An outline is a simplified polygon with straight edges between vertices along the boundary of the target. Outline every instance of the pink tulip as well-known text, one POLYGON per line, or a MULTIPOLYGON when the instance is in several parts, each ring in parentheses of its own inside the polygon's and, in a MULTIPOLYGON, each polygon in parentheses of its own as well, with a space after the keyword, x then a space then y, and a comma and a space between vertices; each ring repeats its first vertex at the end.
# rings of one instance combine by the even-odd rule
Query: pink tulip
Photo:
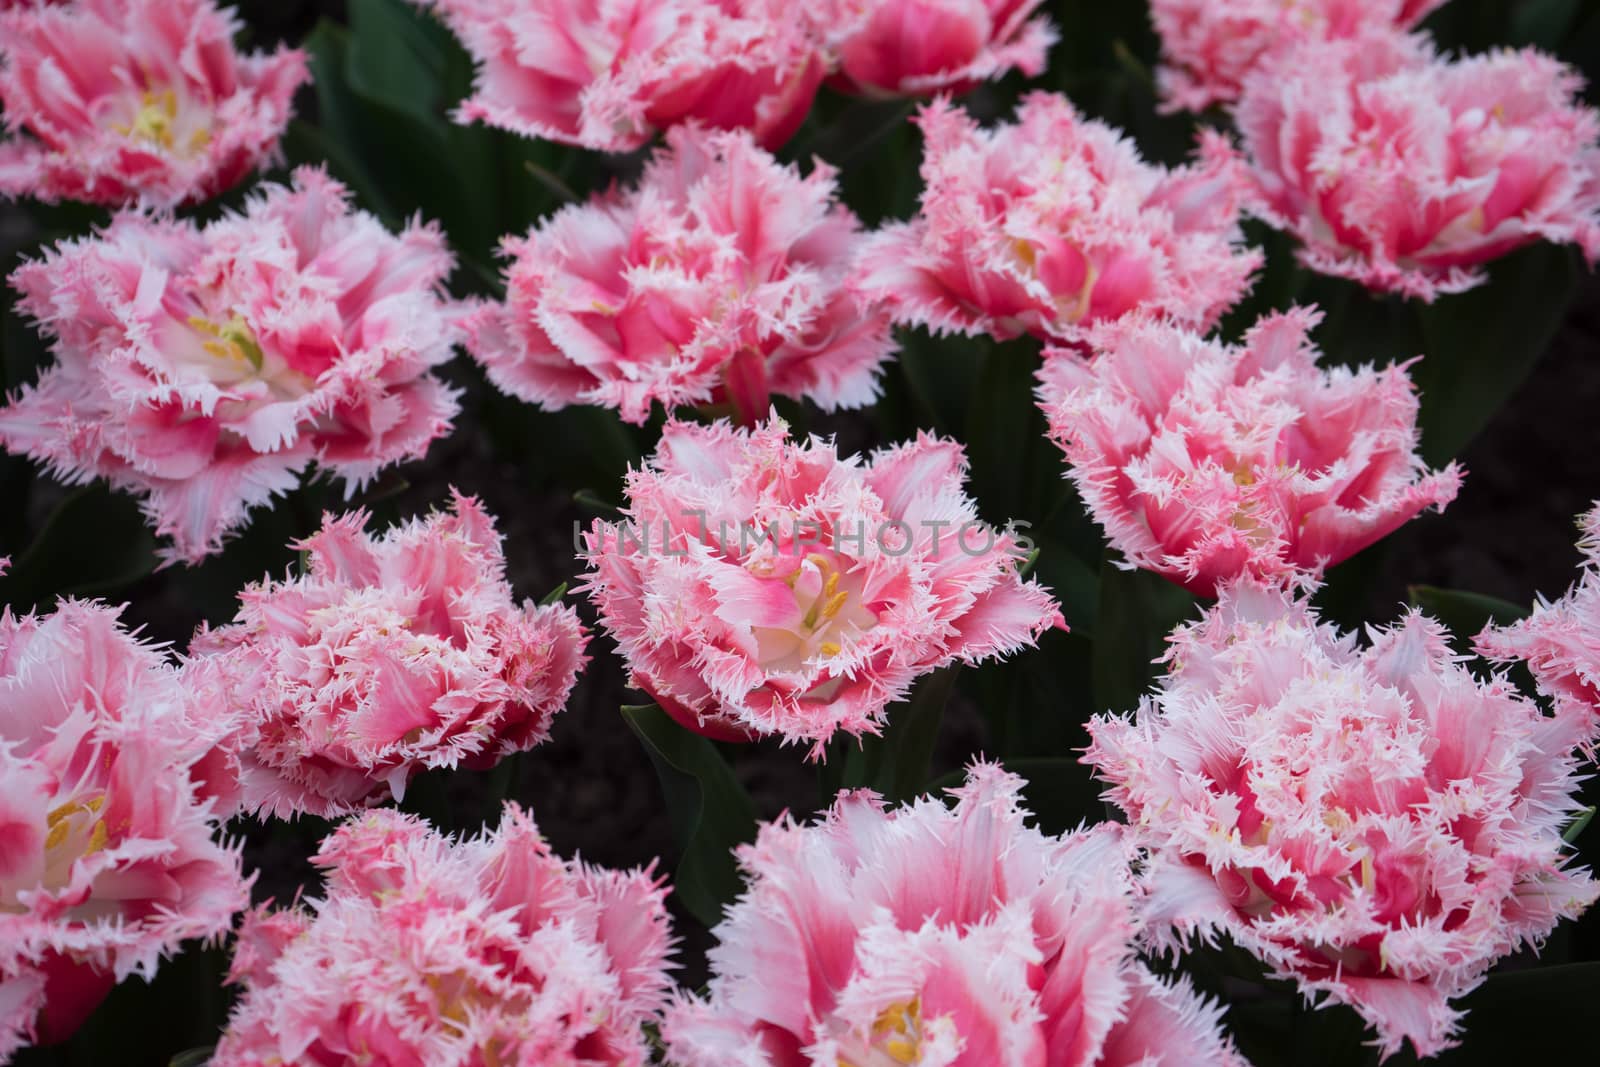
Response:
POLYGON ((636 187, 566 208, 505 248, 512 258, 505 302, 480 306, 468 319, 469 346, 498 387, 549 409, 582 402, 614 408, 629 422, 644 423, 656 402, 670 412, 677 405, 731 402, 746 423, 765 415, 771 394, 808 398, 826 409, 862 406, 877 398, 877 370, 894 349, 887 312, 881 303, 863 300, 847 285, 851 262, 861 240, 858 221, 838 200, 833 168, 817 162, 808 177, 775 161, 746 135, 683 127, 670 131, 636 187))
POLYGON ((1058 34, 1047 18, 1035 15, 1042 0, 824 0, 808 8, 818 34, 838 70, 837 81, 848 91, 871 97, 924 96, 942 91, 965 92, 983 81, 999 79, 1015 68, 1032 77, 1041 73, 1058 34))
POLYGON ((627 478, 628 505, 620 524, 596 523, 587 536, 588 591, 631 672, 632 682, 687 727, 726 740, 768 735, 810 744, 813 759, 837 731, 856 736, 880 731, 890 703, 905 698, 916 678, 946 665, 1002 656, 1034 644, 1045 629, 1065 624, 1047 591, 1018 577, 1016 539, 981 522, 963 490, 966 461, 959 444, 928 437, 860 459, 840 459, 830 440, 791 442, 786 424, 775 417, 752 430, 668 422, 654 458, 627 478))
POLYGON ((1450 60, 1439 59, 1423 39, 1383 33, 1349 41, 1314 43, 1291 50, 1247 78, 1236 116, 1259 189, 1259 210, 1271 223, 1302 241, 1301 259, 1314 270, 1424 300, 1471 288, 1485 280, 1481 265, 1536 240, 1576 244, 1592 263, 1600 254, 1600 113, 1582 104, 1580 75, 1548 56, 1529 50, 1450 60))
POLYGON ((1158 980, 1134 956, 1137 920, 1133 882, 1120 829, 1109 825, 1052 838, 1027 825, 1019 794, 1023 781, 993 765, 974 764, 952 807, 928 797, 891 812, 870 792, 844 793, 817 823, 802 826, 787 818, 762 827, 755 843, 738 852, 748 887, 716 928, 708 996, 680 996, 662 1026, 669 1062, 684 1067, 895 1067, 1133 1067, 1152 1064, 1244 1065, 1220 1028, 1220 1013, 1180 982, 1158 980))
POLYGON ((67 5, 22 4, 0 14, 0 98, 10 139, 0 143, 0 197, 34 196, 52 202, 66 198, 114 206, 138 202, 164 207, 209 198, 235 185, 253 169, 278 160, 278 142, 290 119, 292 97, 309 76, 303 52, 282 48, 270 55, 239 55, 231 42, 241 23, 209 0, 81 0, 67 5))
POLYGON ((186 940, 221 936, 249 901, 238 853, 216 841, 217 817, 210 800, 200 800, 190 772, 227 722, 218 709, 194 706, 175 671, 156 648, 140 642, 118 624, 116 608, 64 600, 51 616, 0 615, 0 1063, 28 1042, 64 1040, 116 984, 136 974, 145 979, 186 940))
POLYGON ((415 0, 431 7, 461 40, 478 64, 473 93, 456 112, 458 122, 480 121, 527 136, 615 152, 632 151, 645 145, 656 131, 693 120, 716 129, 745 129, 763 146, 776 149, 801 126, 825 72, 825 62, 800 19, 783 0, 415 0))
POLYGON ((1231 104, 1238 99, 1244 79, 1266 61, 1307 41, 1343 40, 1389 29, 1410 30, 1446 0, 1167 0, 1151 0, 1151 15, 1162 42, 1163 64, 1158 75, 1165 109, 1201 111, 1215 104, 1231 104))
POLYGON ((1092 359, 1073 351, 1048 350, 1039 393, 1053 440, 1065 451, 1070 476, 1089 510, 1130 564, 1164 575, 1201 596, 1213 596, 1218 586, 1242 574, 1276 582, 1315 577, 1394 530, 1429 507, 1442 508, 1455 497, 1462 476, 1455 465, 1429 473, 1417 453, 1417 400, 1404 367, 1320 370, 1309 335, 1321 313, 1301 308, 1260 321, 1237 348, 1204 339, 1175 326, 1145 323, 1102 333, 1100 354, 1092 359))
POLYGON ((1015 123, 983 131, 971 117, 940 100, 923 108, 917 120, 926 141, 921 212, 913 221, 887 225, 863 248, 860 286, 867 294, 888 301, 898 322, 921 325, 937 333, 989 334, 1003 340, 1028 332, 1043 338, 1079 342, 1088 327, 1136 313, 1163 317, 1200 329, 1208 328, 1247 291, 1262 257, 1243 248, 1238 221, 1245 176, 1231 149, 1217 134, 1204 137, 1199 165, 1173 170, 1145 163, 1131 143, 1110 127, 1081 117, 1063 96, 1037 92, 1024 98, 1015 123))
POLYGON ((307 572, 298 578, 247 586, 234 623, 198 633, 191 644, 189 671, 215 671, 219 704, 242 711, 245 722, 215 765, 216 792, 230 794, 225 768, 236 767, 238 803, 247 811, 284 817, 303 812, 330 818, 403 793, 410 776, 428 767, 484 767, 547 740, 552 719, 564 705, 585 659, 586 633, 570 606, 514 604, 495 523, 475 499, 455 494, 452 514, 434 514, 374 537, 363 532, 364 513, 327 518, 321 531, 296 546, 308 554, 307 572))
POLYGON ((351 819, 326 839, 313 861, 326 872, 326 893, 309 908, 252 911, 240 931, 229 980, 244 989, 211 1063, 215 1067, 278 1067, 284 1065, 423 1067, 642 1067, 650 1061, 642 1024, 656 1018, 667 997, 671 938, 662 885, 646 871, 613 872, 555 856, 528 814, 508 803, 498 828, 459 842, 440 836, 414 817, 383 809, 351 819))
POLYGON ((1132 837, 1146 850, 1147 921, 1156 948, 1179 949, 1194 935, 1222 931, 1304 992, 1352 1006, 1373 1029, 1385 1058, 1409 1040, 1418 1055, 1431 1056, 1454 1044, 1462 1013, 1450 1003, 1476 987, 1494 961, 1544 939, 1562 917, 1575 917, 1600 894, 1587 872, 1569 868, 1562 832, 1578 806, 1575 747, 1587 724, 1546 716, 1502 678, 1481 682, 1460 665, 1441 626, 1413 612, 1391 629, 1372 631, 1368 649, 1319 620, 1288 593, 1247 582, 1228 589, 1210 613, 1172 635, 1167 675, 1131 718, 1096 717, 1086 759, 1112 787, 1106 796, 1126 812, 1132 837))
POLYGON ((248 511, 291 489, 311 462, 359 487, 388 465, 422 455, 431 441, 447 432, 457 409, 454 391, 430 372, 452 356, 457 333, 442 288, 452 260, 437 229, 414 223, 394 237, 369 215, 350 210, 344 188, 316 169, 297 170, 293 186, 263 186, 243 210, 206 225, 123 213, 96 236, 65 242, 39 260, 25 262, 11 277, 22 307, 52 340, 56 362, 0 409, 0 446, 46 464, 56 476, 75 484, 101 478, 140 496, 157 533, 173 540, 164 557, 191 563, 219 549, 225 536, 246 524, 248 511))

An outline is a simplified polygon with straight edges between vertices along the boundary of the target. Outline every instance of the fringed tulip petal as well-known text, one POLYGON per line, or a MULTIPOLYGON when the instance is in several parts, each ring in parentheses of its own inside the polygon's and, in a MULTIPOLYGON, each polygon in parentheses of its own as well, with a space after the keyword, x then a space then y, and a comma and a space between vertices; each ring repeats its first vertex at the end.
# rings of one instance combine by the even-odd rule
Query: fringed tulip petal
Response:
POLYGON ((1301 258, 1311 269, 1422 300, 1475 287, 1485 280, 1482 265, 1534 241, 1576 245, 1592 263, 1600 256, 1600 112, 1581 103, 1581 76, 1553 58, 1529 49, 1450 60, 1438 58, 1423 39, 1390 34, 1305 46, 1288 51, 1248 77, 1235 117, 1259 187, 1252 201, 1269 222, 1301 240, 1301 258))
POLYGON ((878 368, 894 349, 884 305, 860 299, 847 285, 850 263, 861 238, 857 219, 838 201, 834 170, 818 162, 807 177, 758 148, 746 135, 680 127, 671 131, 636 187, 566 208, 506 248, 512 259, 504 303, 481 305, 466 319, 470 348, 496 384, 511 394, 552 409, 581 402, 613 408, 628 422, 645 423, 655 403, 670 411, 681 404, 730 403, 749 421, 765 415, 770 394, 810 399, 826 409, 863 406, 878 397, 878 368))
POLYGON ((1015 69, 1031 77, 1041 73, 1058 35, 1050 20, 1039 14, 1040 0, 825 0, 805 7, 837 72, 835 81, 845 90, 869 97, 925 96, 940 92, 966 92, 983 81, 999 79, 1015 69))
MULTIPOLYGON (((307 572, 299 578, 253 585, 244 590, 234 623, 195 635, 189 669, 218 671, 219 700, 242 711, 246 720, 227 746, 242 808, 260 814, 337 816, 402 792, 411 775, 429 767, 485 766, 547 740, 553 716, 563 707, 585 659, 586 633, 570 606, 514 604, 494 523, 475 499, 456 495, 451 514, 436 514, 372 537, 362 530, 366 516, 359 512, 326 520, 321 531, 298 546, 307 556, 307 572)), ((218 770, 219 792, 229 792, 226 771, 218 770)))
POLYGON ((1319 369, 1309 335, 1321 314, 1299 309, 1261 320, 1238 347, 1212 342, 1174 326, 1146 323, 1106 330, 1095 339, 1101 353, 1091 358, 1070 350, 1048 351, 1038 394, 1054 440, 1065 451, 1071 477, 1085 504, 1131 565, 1157 572, 1201 595, 1214 595, 1219 585, 1240 575, 1285 582, 1315 576, 1388 534, 1429 507, 1442 508, 1455 497, 1461 477, 1455 465, 1429 473, 1417 453, 1417 400, 1405 368, 1319 369))
POLYGON ((1291 594, 1247 581, 1228 588, 1205 617, 1174 632, 1159 689, 1130 718, 1096 717, 1086 760, 1110 786, 1107 797, 1127 813, 1131 835, 1146 851, 1147 933, 1159 948, 1181 948, 1190 937, 1222 932, 1307 993, 1352 1006, 1375 1031, 1380 1053, 1391 1056, 1407 1041, 1424 1057, 1454 1045, 1462 1013, 1451 1004, 1477 986, 1495 960, 1542 941, 1562 918, 1576 916, 1600 894, 1587 872, 1570 868, 1562 833, 1577 806, 1576 750, 1588 723, 1546 715, 1502 678, 1481 682, 1460 664, 1439 624, 1412 612, 1391 629, 1373 631, 1370 648, 1322 623, 1291 594))
POLYGON ((1083 118, 1063 96, 1038 92, 1022 99, 1015 123, 984 130, 969 115, 941 100, 924 107, 917 119, 925 140, 921 210, 910 222, 888 224, 868 241, 862 252, 857 285, 867 294, 889 302, 897 322, 920 325, 936 333, 988 334, 1003 340, 1027 333, 1049 340, 1079 342, 1089 327, 1130 315, 1157 316, 1206 330, 1248 291, 1261 253, 1243 248, 1239 217, 1246 182, 1242 165, 1221 135, 1205 134, 1198 163, 1174 170, 1144 162, 1131 142, 1101 122, 1083 118))
POLYGON ((79 0, 75 3, 22 5, 0 13, 0 97, 9 138, 0 143, 0 196, 83 201, 112 206, 140 203, 164 208, 212 197, 234 186, 252 170, 279 159, 278 143, 292 115, 291 99, 309 75, 304 53, 282 48, 271 54, 238 54, 231 42, 241 23, 210 0, 79 0))
POLYGON ((945 665, 1006 655, 1034 644, 1046 628, 1065 624, 1046 590, 1019 577, 1016 538, 983 523, 963 489, 965 458, 958 445, 926 436, 867 459, 841 459, 829 440, 789 441, 787 425, 775 417, 752 430, 668 422, 654 458, 627 478, 628 505, 618 523, 597 522, 588 534, 586 587, 639 687, 688 727, 727 740, 766 734, 809 745, 814 759, 834 734, 878 733, 890 703, 906 698, 915 679, 945 665))
POLYGON ((240 212, 205 225, 122 213, 98 235, 68 242, 17 269, 12 278, 23 309, 53 341, 55 362, 0 409, 0 446, 43 462, 57 477, 74 484, 100 478, 140 496, 158 535, 172 538, 166 561, 197 562, 246 522, 250 511, 294 487, 312 462, 358 488, 386 466, 423 455, 431 441, 447 432, 457 409, 455 393, 431 372, 451 357, 458 334, 442 288, 453 262, 438 229, 413 222, 399 236, 388 233, 371 215, 351 210, 345 189, 317 169, 303 168, 290 186, 263 186, 240 212))
POLYGON ((216 840, 218 818, 211 799, 202 799, 192 773, 228 722, 216 709, 195 707, 173 667, 155 647, 141 643, 119 625, 115 608, 65 600, 44 617, 0 615, 0 1062, 29 1041, 66 1039, 116 983, 136 974, 146 979, 186 940, 221 936, 249 901, 238 854, 216 840))
POLYGON ((1020 779, 993 765, 975 764, 950 806, 928 796, 891 812, 870 792, 844 793, 818 822, 804 826, 786 818, 767 826, 738 854, 748 885, 716 928, 707 995, 681 995, 662 1024, 669 1062, 686 1067, 886 1067, 914 1064, 924 1067, 1131 1067, 1156 1064, 1244 1066, 1220 1028, 1220 1012, 1182 984, 1165 985, 1135 960, 1132 945, 1137 932, 1134 883, 1120 829, 1109 825, 1052 838, 1025 824, 1020 779))
POLYGON ((326 872, 325 897, 288 910, 256 909, 243 923, 229 979, 244 990, 211 1063, 216 1067, 276 1067, 281 1064, 357 1065, 375 1063, 429 1067, 641 1067, 650 1061, 642 1024, 654 1020, 667 1000, 671 938, 662 885, 647 872, 600 871, 554 855, 526 812, 508 803, 499 828, 460 842, 441 836, 414 817, 383 810, 353 818, 328 837, 313 861, 326 872))
POLYGON ((645 145, 655 132, 692 120, 715 129, 745 129, 765 148, 782 146, 804 120, 825 71, 825 61, 802 20, 783 0, 416 0, 435 10, 478 62, 473 92, 457 111, 458 122, 479 121, 523 135, 612 152, 629 152, 645 145))

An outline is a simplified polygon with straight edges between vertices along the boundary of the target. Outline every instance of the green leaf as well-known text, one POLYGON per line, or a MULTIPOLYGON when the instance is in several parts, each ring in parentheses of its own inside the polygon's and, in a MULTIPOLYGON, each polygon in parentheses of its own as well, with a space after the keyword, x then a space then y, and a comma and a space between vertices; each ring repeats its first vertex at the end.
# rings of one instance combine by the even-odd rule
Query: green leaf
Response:
POLYGON ((581 198, 560 176, 536 161, 526 158, 522 163, 526 172, 537 182, 548 190, 558 202, 565 203, 576 202, 581 198))
POLYGON ((215 1046, 205 1046, 187 1050, 172 1057, 169 1063, 169 1067, 204 1067, 210 1060, 215 1051, 215 1046))
POLYGON ((1524 0, 1513 6, 1511 18, 1512 39, 1509 43, 1531 45, 1549 51, 1555 51, 1575 28, 1582 5, 1581 0, 1524 0))
POLYGON ((297 120, 290 124, 287 152, 292 163, 326 161, 334 175, 350 186, 360 200, 392 230, 401 218, 368 163, 369 154, 363 151, 365 119, 361 104, 350 92, 344 76, 350 34, 342 27, 325 19, 318 23, 304 43, 317 100, 317 124, 297 120))
POLYGON ((1150 572, 1122 570, 1109 552, 1101 568, 1092 671, 1094 700, 1101 710, 1124 712, 1132 710, 1149 688, 1157 672, 1155 661, 1164 653, 1166 636, 1177 624, 1195 614, 1195 598, 1180 587, 1150 572))
POLYGON ((572 497, 573 502, 583 510, 595 515, 608 517, 621 515, 621 511, 618 506, 603 499, 593 490, 589 488, 582 488, 573 492, 572 497))
POLYGON ((841 742, 848 748, 843 788, 868 787, 892 803, 902 802, 920 795, 927 788, 930 764, 945 709, 953 690, 960 667, 952 664, 923 677, 917 684, 909 700, 890 706, 882 735, 841 742))
POLYGON ((362 97, 384 104, 444 141, 445 123, 441 83, 446 61, 444 52, 424 29, 423 15, 396 0, 349 0, 348 9, 352 35, 345 68, 350 87, 362 97))
POLYGON ((1444 297, 1417 312, 1425 340, 1425 357, 1411 369, 1421 395, 1422 455, 1431 464, 1438 465, 1460 454, 1518 389, 1547 350, 1566 315, 1576 291, 1578 273, 1570 250, 1540 243, 1507 257, 1491 266, 1491 283, 1467 293, 1444 297))
POLYGON ((713 742, 680 726, 657 705, 623 706, 621 715, 644 744, 660 780, 681 856, 673 881, 673 891, 687 910, 707 926, 716 925, 724 907, 738 894, 741 884, 733 849, 754 838, 756 827, 755 807, 713 742))
POLYGON ((1408 600, 1411 605, 1419 608, 1445 625, 1457 639, 1467 643, 1491 623, 1503 626, 1527 617, 1531 610, 1529 606, 1519 605, 1481 594, 1443 589, 1425 585, 1414 585, 1408 588, 1408 600))
MULTIPOLYGON (((1053 593, 1072 632, 1081 636, 1092 637, 1095 627, 1099 593, 1099 575, 1097 570, 1086 564, 1062 541, 1042 532, 1029 529, 1022 532, 1037 544, 1026 561, 1040 582, 1053 593)), ((1022 575, 1027 578, 1029 571, 1025 568, 1022 575)))
POLYGON ((1563 841, 1568 844, 1572 844, 1577 839, 1592 820, 1596 813, 1596 807, 1590 806, 1581 811, 1563 833, 1563 841))
POLYGON ((539 601, 539 606, 544 607, 559 603, 566 594, 568 587, 568 583, 562 582, 539 601))
POLYGON ((98 483, 71 492, 50 515, 28 548, 14 560, 12 569, 0 581, 0 598, 17 608, 46 607, 58 596, 92 596, 118 591, 152 572, 156 564, 156 543, 134 498, 98 483))

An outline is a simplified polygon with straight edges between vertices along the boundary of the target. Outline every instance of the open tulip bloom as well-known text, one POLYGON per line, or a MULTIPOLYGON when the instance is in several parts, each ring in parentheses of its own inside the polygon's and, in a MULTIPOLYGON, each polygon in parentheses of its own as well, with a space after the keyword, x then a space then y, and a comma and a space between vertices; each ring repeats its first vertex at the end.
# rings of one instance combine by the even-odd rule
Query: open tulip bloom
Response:
POLYGON ((1530 49, 1448 60, 1436 56, 1425 39, 1389 33, 1332 42, 1310 42, 1277 56, 1247 77, 1235 115, 1256 183, 1255 210, 1300 241, 1302 262, 1315 270, 1426 301, 1483 284, 1485 263, 1539 240, 1577 246, 1592 265, 1600 253, 1600 112, 1581 103, 1582 78, 1559 61, 1530 49))
POLYGON ((628 476, 628 506, 620 523, 597 522, 586 537, 587 591, 629 667, 633 682, 682 724, 713 737, 741 740, 765 734, 808 745, 814 759, 835 734, 879 733, 889 704, 906 697, 917 677, 956 662, 973 663, 1031 647, 1047 628, 1065 625, 1048 591, 1019 575, 1015 537, 982 523, 962 488, 966 463, 959 445, 927 436, 868 458, 841 458, 829 440, 790 441, 786 424, 775 416, 753 430, 668 422, 653 460, 628 476))
POLYGON ((1071 350, 1048 351, 1038 395, 1054 440, 1064 450, 1070 477, 1088 509, 1130 565, 1158 572, 1198 594, 1211 597, 1220 584, 1242 575, 1283 582, 1314 578, 1431 507, 1442 508, 1455 497, 1462 476, 1455 465, 1430 473, 1417 454, 1417 399, 1405 368, 1319 368, 1310 332, 1321 318, 1317 310, 1297 309, 1256 323, 1238 347, 1208 341, 1176 326, 1145 323, 1101 332, 1092 358, 1071 350))
POLYGON ((555 856, 528 814, 508 803, 496 828, 464 841, 443 837, 414 816, 383 810, 352 818, 326 838, 312 861, 326 873, 325 894, 303 907, 253 909, 242 924, 229 977, 243 992, 211 1063, 217 1067, 373 1063, 461 1067, 641 1067, 649 1061, 642 1024, 656 1020, 667 998, 671 936, 663 886, 646 871, 610 871, 555 856))
POLYGON ((1185 983, 1160 980, 1135 958, 1138 917, 1128 852, 1118 827, 1108 825, 1053 838, 1028 825, 1020 800, 1021 779, 991 764, 977 764, 952 794, 953 808, 931 797, 892 811, 870 792, 845 793, 811 825, 785 820, 763 826, 754 844, 739 849, 747 888, 716 928, 707 996, 681 996, 662 1025, 670 1062, 685 1067, 882 1067, 1029 1067, 1040 1064, 1116 1067, 1171 1063, 1197 1067, 1246 1067, 1221 1029, 1220 1014, 1185 983))
POLYGON ((0 97, 8 139, 0 142, 0 196, 86 201, 108 205, 143 203, 163 207, 209 198, 231 188, 259 165, 278 160, 278 142, 290 119, 292 97, 308 76, 305 54, 285 47, 272 54, 240 55, 231 44, 240 23, 210 0, 79 0, 62 4, 22 4, 0 14, 0 97))
POLYGON ((124 212, 97 235, 65 243, 18 268, 11 279, 23 309, 53 341, 54 364, 0 408, 0 447, 42 461, 61 479, 78 484, 100 478, 139 497, 158 535, 171 538, 166 559, 192 563, 220 550, 224 538, 245 524, 249 511, 296 486, 311 463, 358 488, 390 464, 422 455, 431 441, 447 432, 457 410, 456 393, 431 372, 451 357, 458 332, 441 288, 453 262, 438 229, 415 222, 395 236, 369 214, 351 209, 345 188, 318 169, 302 168, 289 186, 263 185, 240 211, 207 225, 124 212))
POLYGON ((67 1038, 117 983, 136 975, 147 979, 188 939, 222 937, 248 902, 248 881, 242 877, 238 851, 219 842, 215 799, 202 794, 194 773, 227 721, 218 708, 193 703, 176 669, 157 648, 136 640, 117 620, 118 610, 96 603, 63 600, 49 615, 20 617, 0 612, 0 961, 0 1063, 27 1042, 67 1038))
POLYGON ((363 532, 364 512, 326 518, 321 531, 296 546, 306 554, 306 571, 300 577, 251 585, 241 593, 239 614, 231 624, 195 634, 186 670, 197 674, 196 685, 213 684, 219 703, 241 718, 236 730, 220 747, 224 764, 236 768, 238 804, 246 811, 267 815, 341 815, 392 796, 402 799, 409 779, 424 768, 464 766, 481 767, 545 741, 585 662, 586 633, 570 606, 514 604, 495 523, 476 500, 456 494, 450 514, 438 513, 373 536, 363 532))
POLYGON ((986 129, 943 99, 926 106, 916 119, 925 141, 921 206, 915 219, 885 226, 868 240, 861 254, 859 288, 889 304, 897 321, 940 333, 987 334, 1002 340, 1028 333, 1048 341, 1081 343, 1090 327, 1134 314, 1158 316, 1205 331, 1246 294, 1262 256, 1244 247, 1239 222, 1246 182, 1241 162, 1220 134, 1204 135, 1198 162, 1175 170, 1148 163, 1119 131, 1083 116, 1060 94, 1031 93, 1020 102, 1015 122, 986 129))
POLYGON ((1479 984, 1495 960, 1546 938, 1559 920, 1577 915, 1600 895, 1588 872, 1570 867, 1562 832, 1576 812, 1577 754, 1590 724, 1573 716, 1550 717, 1501 678, 1481 682, 1458 662, 1440 625, 1413 611, 1362 648, 1283 592, 1247 581, 1230 587, 1205 617, 1174 632, 1161 685, 1131 717, 1096 717, 1086 760, 1110 786, 1107 797, 1127 814, 1131 837, 1146 850, 1147 918, 1155 945, 1181 949, 1189 935, 1224 933, 1307 993, 1350 1005, 1374 1028, 1385 1057, 1407 1042, 1428 1057, 1456 1043, 1462 1015, 1452 1004, 1479 984))
POLYGON ((1446 0, 1166 0, 1150 0, 1151 16, 1162 42, 1163 65, 1157 74, 1166 109, 1202 111, 1211 105, 1237 102, 1245 78, 1259 67, 1303 43, 1343 40, 1389 29, 1411 29, 1446 0))
POLYGON ((805 397, 827 409, 862 407, 877 398, 879 367, 895 350, 884 303, 861 297, 851 285, 852 265, 863 237, 857 219, 838 202, 834 169, 818 162, 807 177, 775 160, 743 133, 720 133, 689 125, 672 130, 634 188, 607 192, 556 213, 522 239, 508 240, 507 298, 478 307, 465 319, 469 346, 496 385, 515 396, 551 409, 581 402, 614 408, 629 422, 644 423, 655 406, 731 403, 746 423, 766 415, 770 395, 805 397))

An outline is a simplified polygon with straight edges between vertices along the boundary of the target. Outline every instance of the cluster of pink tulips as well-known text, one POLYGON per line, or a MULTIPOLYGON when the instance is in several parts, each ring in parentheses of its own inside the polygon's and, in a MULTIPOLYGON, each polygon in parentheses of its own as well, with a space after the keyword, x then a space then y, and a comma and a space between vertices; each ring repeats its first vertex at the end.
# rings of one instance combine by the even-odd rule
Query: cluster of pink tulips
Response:
POLYGON ((322 168, 304 165, 214 211, 195 209, 272 166, 309 67, 301 51, 240 52, 237 19, 210 0, 14 0, 0 5, 0 196, 102 205, 110 221, 28 258, 9 275, 17 307, 50 345, 48 365, 0 403, 0 447, 72 485, 100 480, 138 498, 168 568, 199 564, 306 479, 334 475, 352 495, 457 430, 468 416, 444 366, 463 349, 498 390, 539 409, 596 406, 655 434, 653 451, 626 476, 618 515, 586 526, 575 580, 588 610, 516 598, 497 521, 472 495, 380 532, 354 507, 295 544, 300 566, 241 588, 232 620, 202 626, 180 654, 144 639, 104 603, 64 597, 50 611, 0 616, 0 1058, 69 1036, 121 980, 147 977, 191 939, 227 940, 236 1002, 211 1064, 479 1067, 675 1064, 685 1067, 1044 1067, 1242 1064, 1221 1004, 1155 961, 1224 937, 1305 994, 1354 1008, 1380 1053, 1440 1054, 1471 1032, 1459 1004, 1499 960, 1543 940, 1600 896, 1564 840, 1600 733, 1600 509, 1584 520, 1588 561, 1570 592, 1519 622, 1458 635, 1418 611, 1358 636, 1321 619, 1312 599, 1328 569, 1456 497, 1466 472, 1423 462, 1412 364, 1344 366, 1323 359, 1316 306, 1273 309, 1231 342, 1216 331, 1263 269, 1248 218, 1290 235, 1306 268, 1421 303, 1484 283, 1489 262, 1537 241, 1600 257, 1600 120, 1574 71, 1534 50, 1449 57, 1417 28, 1444 0, 1152 0, 1164 107, 1212 115, 1188 163, 1167 167, 1057 92, 1028 91, 1013 114, 984 123, 957 98, 990 80, 1038 76, 1060 34, 1035 0, 418 0, 473 56, 476 79, 453 118, 597 152, 641 154, 636 174, 506 237, 499 294, 455 296, 445 232, 419 217, 393 232, 322 168), (1017 774, 979 759, 958 786, 893 807, 869 789, 841 790, 816 817, 771 820, 736 854, 745 889, 715 927, 705 988, 677 987, 668 876, 562 858, 515 801, 478 835, 454 839, 389 806, 432 768, 483 769, 548 741, 603 632, 637 688, 685 730, 725 743, 772 739, 814 763, 889 732, 920 679, 1029 653, 1073 613, 1033 574, 1025 541, 971 496, 963 443, 932 432, 859 455, 779 414, 870 407, 907 333, 1037 340, 1036 398, 1074 491, 1124 565, 1162 575, 1205 602, 1170 638, 1155 689, 1092 720, 1084 753, 1119 820, 1053 836, 1030 823, 1017 774), (778 158, 823 92, 913 101, 923 152, 917 213, 869 227, 846 204, 833 166, 778 158), (342 819, 311 858, 323 883, 303 900, 260 900, 228 821, 342 819), (1531 668, 1528 692, 1500 668, 1531 668), (1477 668, 1450 649, 1475 641, 1477 668))

